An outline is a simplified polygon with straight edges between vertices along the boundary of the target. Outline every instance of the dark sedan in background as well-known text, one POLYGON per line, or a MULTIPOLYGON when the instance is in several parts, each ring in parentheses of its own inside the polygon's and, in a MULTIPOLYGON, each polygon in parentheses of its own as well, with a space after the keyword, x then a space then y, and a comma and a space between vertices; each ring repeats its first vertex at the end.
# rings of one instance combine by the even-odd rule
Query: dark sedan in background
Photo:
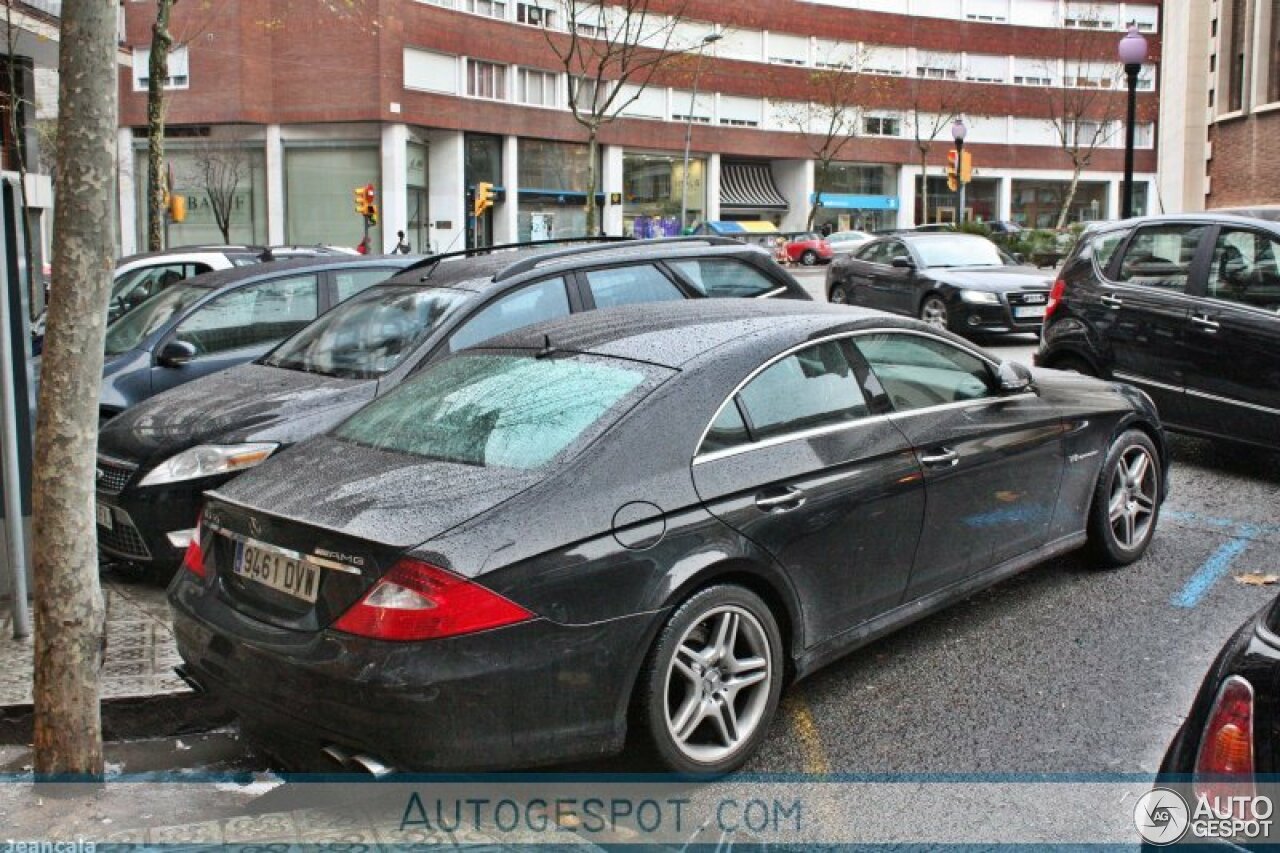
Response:
POLYGON ((1063 551, 1088 545, 1098 567, 1128 564, 1142 556, 1155 531, 1168 470, 1163 434, 1149 399, 1128 386, 997 362, 961 339, 911 320, 834 306, 779 301, 703 300, 592 312, 507 335, 429 366, 328 433, 285 451, 209 494, 197 536, 168 592, 185 675, 236 709, 246 736, 293 767, 502 768, 610 753, 630 734, 645 739, 668 769, 719 774, 741 766, 765 737, 786 679, 805 676, 858 646, 1063 551))
POLYGON ((300 332, 260 360, 172 390, 136 406, 106 425, 99 435, 98 542, 104 553, 166 580, 178 566, 196 520, 201 493, 252 467, 283 447, 326 430, 368 402, 394 388, 428 362, 519 327, 601 307, 628 303, 729 296, 810 299, 797 282, 760 250, 721 237, 590 244, 571 248, 541 246, 472 257, 432 258, 352 298, 300 332))
POLYGON ((826 284, 829 302, 868 307, 918 318, 931 325, 961 334, 1037 332, 1042 325, 1052 283, 1043 273, 1020 264, 984 237, 957 233, 904 232, 876 239, 850 255, 839 256, 828 271, 826 284))

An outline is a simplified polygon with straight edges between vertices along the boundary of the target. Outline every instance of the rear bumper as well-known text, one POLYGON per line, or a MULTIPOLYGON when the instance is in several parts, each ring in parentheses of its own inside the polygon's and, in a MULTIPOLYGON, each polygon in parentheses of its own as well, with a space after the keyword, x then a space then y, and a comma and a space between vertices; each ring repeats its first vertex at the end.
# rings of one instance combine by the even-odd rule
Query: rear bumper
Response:
POLYGON ((627 700, 656 615, 643 614, 582 627, 563 626, 543 619, 463 637, 417 643, 383 643, 332 631, 304 633, 275 628, 242 615, 219 600, 221 596, 184 572, 175 579, 169 590, 177 646, 192 675, 238 714, 247 733, 295 770, 336 770, 320 750, 328 744, 370 755, 398 769, 504 769, 605 755, 620 750, 625 737, 627 700))

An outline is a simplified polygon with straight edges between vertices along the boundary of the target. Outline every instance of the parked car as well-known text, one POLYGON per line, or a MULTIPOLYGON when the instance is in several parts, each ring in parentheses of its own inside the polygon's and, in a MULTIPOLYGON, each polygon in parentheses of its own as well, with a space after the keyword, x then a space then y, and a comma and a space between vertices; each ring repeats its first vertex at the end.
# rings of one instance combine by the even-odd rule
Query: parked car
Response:
POLYGON ((1042 273, 1019 264, 986 238, 970 234, 905 232, 873 240, 851 255, 841 256, 827 272, 827 293, 830 302, 864 306, 920 318, 929 324, 959 333, 1035 332, 1040 328, 1052 283, 1042 273))
POLYGON ((871 234, 860 231, 843 231, 832 233, 825 238, 834 254, 845 254, 853 251, 873 238, 871 234))
POLYGON ((781 248, 781 252, 787 261, 807 266, 813 266, 820 263, 829 263, 834 256, 833 248, 821 235, 811 232, 783 235, 785 242, 781 248))
POLYGON ((1169 429, 1276 448, 1280 442, 1280 223, 1214 213, 1140 218, 1102 226, 1085 233, 1062 268, 1052 293, 1037 360, 1040 364, 1128 382, 1143 388, 1154 398, 1169 429))
POLYGON ((413 260, 403 256, 373 257, 337 256, 297 259, 207 273, 161 291, 109 326, 105 336, 105 358, 100 406, 103 421, 161 391, 254 359, 341 301, 407 266, 413 260))
MULTIPOLYGON (((272 247, 241 245, 192 245, 128 256, 117 261, 108 307, 108 323, 113 322, 165 288, 203 273, 290 258, 345 254, 344 250, 326 246, 278 246, 272 247)), ((42 311, 31 324, 32 355, 39 355, 42 351, 46 319, 42 311)))
POLYGON ((742 765, 765 737, 786 679, 803 677, 859 646, 1054 555, 1088 545, 1096 567, 1138 560, 1154 534, 1166 483, 1167 455, 1155 408, 1130 386, 996 361, 963 340, 917 321, 831 305, 729 300, 623 307, 526 328, 428 366, 329 432, 293 447, 209 494, 198 532, 168 592, 184 675, 236 709, 246 737, 296 768, 382 766, 394 768, 503 768, 613 753, 630 734, 649 742, 666 767, 688 773, 724 773, 742 765))
POLYGON ((1181 789, 1193 805, 1200 794, 1225 806, 1230 796, 1253 797, 1258 783, 1275 779, 1280 731, 1280 691, 1276 677, 1280 670, 1280 599, 1275 600, 1251 618, 1229 639, 1209 669, 1185 719, 1168 748, 1159 771, 1159 785, 1181 789))
POLYGON ((810 299, 797 282, 760 250, 723 237, 598 244, 555 249, 543 246, 510 252, 424 261, 386 282, 367 289, 290 338, 261 360, 165 392, 127 411, 105 426, 99 437, 99 543, 103 552, 167 579, 178 566, 196 520, 201 492, 224 482, 282 448, 327 429, 379 395, 387 393, 426 364, 511 329, 574 312, 634 302, 723 296, 810 299))

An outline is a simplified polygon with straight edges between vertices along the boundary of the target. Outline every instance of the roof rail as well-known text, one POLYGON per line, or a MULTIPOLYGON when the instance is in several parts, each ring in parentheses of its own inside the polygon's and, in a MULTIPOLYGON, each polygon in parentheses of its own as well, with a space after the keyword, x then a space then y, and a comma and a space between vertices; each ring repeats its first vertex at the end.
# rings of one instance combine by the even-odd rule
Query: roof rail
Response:
MULTIPOLYGON (((495 282, 505 280, 549 262, 565 258, 605 251, 616 250, 618 245, 600 245, 577 246, 555 251, 543 253, 521 259, 504 268, 493 277, 495 282)), ((646 248, 652 246, 713 246, 720 245, 743 246, 742 241, 727 237, 707 235, 637 240, 627 240, 634 248, 646 248)))
POLYGON ((494 251, 535 248, 551 245, 586 243, 590 244, 632 242, 634 238, 613 236, 596 236, 513 243, 476 247, 453 252, 429 255, 405 268, 402 272, 410 272, 424 268, 433 268, 446 259, 471 257, 490 254, 494 251))

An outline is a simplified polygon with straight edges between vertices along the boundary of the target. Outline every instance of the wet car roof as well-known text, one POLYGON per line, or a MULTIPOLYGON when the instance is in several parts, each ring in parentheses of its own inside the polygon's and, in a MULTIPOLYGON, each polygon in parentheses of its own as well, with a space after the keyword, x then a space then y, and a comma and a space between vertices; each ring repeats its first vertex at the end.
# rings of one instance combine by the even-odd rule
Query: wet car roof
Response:
POLYGON ((413 260, 404 256, 343 256, 312 256, 279 260, 266 264, 255 264, 204 273, 182 281, 182 285, 212 289, 253 279, 275 277, 283 273, 316 270, 320 271, 332 267, 402 267, 413 260))

